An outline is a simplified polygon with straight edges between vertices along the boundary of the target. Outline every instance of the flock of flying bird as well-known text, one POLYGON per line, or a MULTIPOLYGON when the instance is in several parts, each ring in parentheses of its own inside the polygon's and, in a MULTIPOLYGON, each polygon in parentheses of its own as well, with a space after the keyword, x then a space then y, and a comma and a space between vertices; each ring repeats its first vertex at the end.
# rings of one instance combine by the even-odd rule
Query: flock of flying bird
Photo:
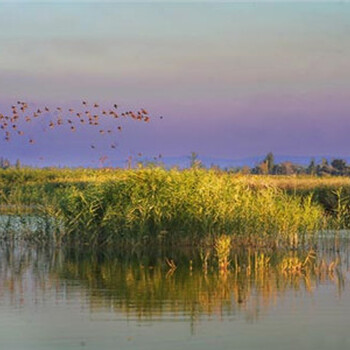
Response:
MULTIPOLYGON (((114 104, 112 108, 103 108, 97 103, 90 104, 84 100, 81 103, 81 108, 67 108, 59 107, 51 108, 47 107, 39 108, 32 105, 26 102, 20 101, 13 105, 9 108, 10 112, 6 114, 0 113, 0 132, 3 131, 5 141, 9 142, 14 136, 25 137, 24 127, 25 123, 32 123, 38 120, 44 121, 44 131, 48 129, 54 129, 66 125, 71 132, 76 132, 78 125, 85 124, 98 129, 98 133, 102 135, 122 131, 120 120, 126 118, 130 118, 137 121, 149 123, 150 119, 148 112, 143 108, 135 112, 131 111, 119 112, 118 105, 114 104), (101 119, 107 119, 114 120, 113 124, 107 123, 114 126, 110 128, 103 128, 102 125, 106 123, 101 119)), ((35 144, 35 139, 29 136, 27 140, 28 144, 35 144)), ((116 148, 116 144, 114 143, 110 144, 110 148, 116 148)), ((89 144, 92 149, 96 148, 95 144, 89 144)), ((164 119, 161 115, 160 119, 164 119)))

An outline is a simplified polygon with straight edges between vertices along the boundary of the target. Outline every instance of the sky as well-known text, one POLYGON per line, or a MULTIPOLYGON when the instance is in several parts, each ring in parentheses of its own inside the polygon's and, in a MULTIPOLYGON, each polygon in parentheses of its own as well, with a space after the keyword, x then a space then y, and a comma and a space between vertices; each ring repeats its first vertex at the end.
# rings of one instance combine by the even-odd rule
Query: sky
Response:
MULTIPOLYGON (((98 158, 106 154, 110 162, 140 153, 147 157, 188 155, 193 151, 204 156, 236 159, 265 154, 271 151, 277 154, 301 156, 327 155, 334 156, 350 156, 350 2, 309 2, 213 3, 160 1, 141 3, 63 1, 55 3, 24 1, 0 1, 0 112, 6 112, 15 101, 22 100, 41 105, 78 106, 82 98, 108 106, 114 103, 125 109, 147 108, 152 117, 150 123, 125 123, 122 130, 112 141, 119 145, 115 151, 108 147, 111 141, 97 136, 92 130, 85 128, 74 134, 62 131, 44 132, 42 125, 30 125, 27 133, 37 140, 32 146, 23 138, 16 138, 8 142, 0 139, 0 155, 13 159, 19 158, 25 164, 62 165, 96 164, 98 158), (89 146, 92 141, 99 146, 93 152, 89 146)), ((111 121, 106 121, 106 127, 111 127, 111 121)))

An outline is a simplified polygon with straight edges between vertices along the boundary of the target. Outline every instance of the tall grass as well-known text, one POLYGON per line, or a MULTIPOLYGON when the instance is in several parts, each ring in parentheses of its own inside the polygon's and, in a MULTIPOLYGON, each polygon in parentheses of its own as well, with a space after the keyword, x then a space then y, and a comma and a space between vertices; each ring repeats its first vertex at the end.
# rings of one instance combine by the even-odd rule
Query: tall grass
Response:
POLYGON ((59 241, 82 244, 103 245, 118 242, 144 243, 151 241, 165 241, 173 244, 198 242, 204 239, 214 239, 219 235, 225 234, 252 244, 267 242, 278 245, 284 243, 295 245, 324 226, 324 212, 321 207, 313 202, 310 195, 302 197, 287 192, 271 184, 252 185, 249 178, 211 170, 192 169, 183 171, 156 168, 133 170, 102 171, 80 169, 76 170, 26 170, 2 172, 1 177, 0 198, 3 209, 17 208, 19 212, 34 210, 37 214, 56 219, 60 228, 65 227, 56 237, 59 241))

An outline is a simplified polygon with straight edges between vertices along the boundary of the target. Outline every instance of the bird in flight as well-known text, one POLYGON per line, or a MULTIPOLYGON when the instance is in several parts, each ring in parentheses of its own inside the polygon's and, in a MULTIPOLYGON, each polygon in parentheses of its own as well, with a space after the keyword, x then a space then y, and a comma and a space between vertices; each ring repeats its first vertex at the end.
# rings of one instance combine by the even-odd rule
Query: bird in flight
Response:
MULTIPOLYGON (((125 129, 122 125, 124 119, 130 119, 135 121, 149 123, 151 119, 148 111, 144 108, 134 111, 130 110, 115 112, 119 107, 118 103, 113 103, 109 107, 96 102, 90 103, 86 100, 81 100, 82 107, 72 106, 39 106, 33 103, 18 100, 15 104, 5 107, 4 111, 0 110, 0 134, 3 133, 4 139, 7 143, 13 141, 16 136, 22 136, 26 134, 28 129, 33 128, 25 126, 30 124, 34 125, 39 124, 42 130, 51 132, 59 128, 64 130, 68 130, 77 134, 89 128, 95 128, 96 133, 110 140, 110 148, 115 149, 118 145, 109 139, 125 129), (123 117, 121 122, 116 123, 120 116, 123 117), (99 127, 96 131, 97 125, 99 127)), ((30 136, 27 140, 30 145, 34 145, 36 141, 34 137, 30 136)), ((90 149, 96 149, 96 142, 90 145, 90 149)))

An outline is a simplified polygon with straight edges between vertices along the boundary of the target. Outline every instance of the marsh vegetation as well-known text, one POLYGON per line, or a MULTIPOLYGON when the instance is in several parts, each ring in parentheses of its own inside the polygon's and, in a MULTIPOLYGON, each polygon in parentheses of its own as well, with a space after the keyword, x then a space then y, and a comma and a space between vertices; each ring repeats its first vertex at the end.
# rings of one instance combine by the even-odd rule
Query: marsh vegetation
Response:
POLYGON ((307 322, 321 322, 312 329, 312 334, 305 328, 303 335, 311 341, 318 340, 327 332, 322 325, 346 315, 343 321, 333 321, 340 340, 347 336, 348 313, 342 312, 348 303, 349 247, 348 231, 339 231, 348 227, 347 178, 282 177, 237 175, 217 170, 191 169, 187 170, 143 169, 23 169, 0 170, 0 196, 1 204, 0 227, 0 279, 1 291, 0 344, 5 347, 45 349, 60 346, 65 349, 74 349, 78 347, 114 349, 116 342, 122 349, 161 349, 173 339, 180 343, 186 334, 192 338, 187 345, 206 349, 213 329, 220 330, 220 344, 228 348, 234 344, 250 344, 250 348, 260 348, 262 342, 275 341, 279 345, 294 334, 307 307, 313 317, 307 322), (246 336, 247 324, 266 327, 266 331, 246 336), (57 339, 57 329, 65 335, 57 339))
POLYGON ((24 169, 0 169, 0 208, 2 213, 7 215, 1 224, 4 238, 11 237, 11 217, 21 216, 41 218, 38 230, 24 236, 32 241, 57 245, 66 244, 101 246, 120 244, 133 246, 154 243, 176 245, 215 245, 216 239, 224 235, 229 237, 231 245, 243 244, 254 246, 283 246, 296 247, 301 244, 312 244, 315 233, 324 230, 349 228, 350 182, 348 178, 330 178, 236 175, 217 170, 191 169, 185 170, 166 170, 161 168, 119 169, 24 169))

